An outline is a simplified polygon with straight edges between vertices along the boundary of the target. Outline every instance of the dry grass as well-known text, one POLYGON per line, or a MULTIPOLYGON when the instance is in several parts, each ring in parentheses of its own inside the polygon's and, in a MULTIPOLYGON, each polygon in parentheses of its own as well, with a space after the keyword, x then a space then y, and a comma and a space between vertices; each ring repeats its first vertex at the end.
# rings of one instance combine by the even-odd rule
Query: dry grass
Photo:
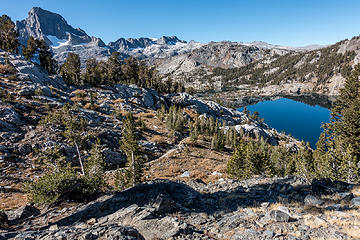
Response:
POLYGON ((77 89, 71 93, 74 94, 79 97, 86 97, 86 95, 87 95, 85 90, 77 89))
POLYGON ((351 191, 355 197, 360 197, 360 185, 356 185, 358 186, 354 186, 351 191))
POLYGON ((21 193, 14 193, 8 194, 0 193, 0 200, 1 198, 0 205, 0 209, 6 210, 10 210, 18 208, 27 204, 28 202, 28 200, 25 194, 21 193))
POLYGON ((327 220, 331 226, 335 226, 339 227, 342 232, 355 239, 359 239, 360 237, 360 212, 357 210, 350 210, 346 211, 341 211, 343 212, 335 211, 326 211, 325 213, 327 220))
POLYGON ((151 137, 150 141, 155 143, 158 144, 167 144, 169 140, 167 139, 169 138, 159 135, 153 135, 155 136, 151 137))
POLYGON ((304 216, 304 224, 308 226, 313 229, 318 228, 324 227, 328 227, 329 226, 329 222, 324 219, 320 218, 316 216, 310 215, 312 214, 308 214, 304 216))
POLYGON ((113 104, 122 103, 126 102, 125 101, 125 99, 119 98, 115 100, 113 100, 113 104))
POLYGON ((85 109, 92 110, 96 111, 99 110, 100 106, 99 108, 99 105, 96 104, 86 103, 84 107, 85 109))
POLYGON ((156 115, 152 112, 143 112, 141 113, 140 113, 135 116, 140 117, 143 119, 148 118, 154 118, 155 116, 156 115))
POLYGON ((16 73, 16 69, 12 66, 8 64, 0 64, 0 73, 3 74, 14 74, 16 73))
POLYGON ((182 180, 186 181, 192 179, 200 179, 207 183, 210 182, 217 181, 218 179, 226 177, 226 165, 229 158, 231 157, 230 154, 209 150, 208 146, 203 145, 206 143, 202 143, 195 146, 187 146, 182 150, 175 151, 167 157, 153 161, 148 164, 148 169, 145 174, 150 179, 163 178, 175 180, 182 180), (181 177, 179 176, 186 171, 189 171, 190 177, 181 177))

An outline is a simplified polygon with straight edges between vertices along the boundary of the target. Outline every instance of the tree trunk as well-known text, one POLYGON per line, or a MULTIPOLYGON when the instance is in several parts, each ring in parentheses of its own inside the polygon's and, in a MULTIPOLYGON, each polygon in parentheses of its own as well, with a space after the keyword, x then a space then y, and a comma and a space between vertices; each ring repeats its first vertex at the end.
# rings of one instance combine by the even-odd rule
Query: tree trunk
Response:
POLYGON ((81 169, 82 176, 83 175, 85 175, 84 169, 80 153, 79 148, 76 142, 73 143, 75 144, 78 156, 81 169))
POLYGON ((131 151, 132 167, 131 165, 132 169, 133 179, 132 178, 133 182, 133 186, 135 186, 136 180, 135 181, 136 176, 135 169, 134 152, 132 151, 131 151))

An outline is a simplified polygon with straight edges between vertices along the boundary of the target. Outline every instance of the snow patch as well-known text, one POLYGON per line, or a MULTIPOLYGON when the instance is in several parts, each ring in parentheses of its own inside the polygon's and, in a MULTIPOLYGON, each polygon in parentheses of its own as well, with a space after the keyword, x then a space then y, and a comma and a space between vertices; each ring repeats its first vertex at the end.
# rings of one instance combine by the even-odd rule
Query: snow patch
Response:
POLYGON ((54 47, 60 47, 60 46, 65 44, 69 41, 66 39, 59 39, 55 36, 49 35, 45 36, 52 42, 51 46, 54 47))

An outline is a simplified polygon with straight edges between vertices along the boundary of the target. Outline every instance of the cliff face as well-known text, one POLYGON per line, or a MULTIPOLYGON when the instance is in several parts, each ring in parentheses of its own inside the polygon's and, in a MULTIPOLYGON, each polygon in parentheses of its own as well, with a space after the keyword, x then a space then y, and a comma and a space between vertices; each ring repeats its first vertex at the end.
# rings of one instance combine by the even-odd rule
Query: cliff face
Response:
POLYGON ((87 43, 91 41, 91 39, 81 28, 75 29, 69 25, 65 19, 61 15, 48 11, 44 10, 38 7, 35 7, 30 10, 26 19, 17 22, 16 25, 19 32, 20 38, 20 42, 26 45, 26 41, 29 36, 32 36, 37 39, 44 39, 50 45, 54 44, 47 36, 52 36, 58 39, 63 40, 68 40, 68 38, 71 38, 73 43, 87 43))

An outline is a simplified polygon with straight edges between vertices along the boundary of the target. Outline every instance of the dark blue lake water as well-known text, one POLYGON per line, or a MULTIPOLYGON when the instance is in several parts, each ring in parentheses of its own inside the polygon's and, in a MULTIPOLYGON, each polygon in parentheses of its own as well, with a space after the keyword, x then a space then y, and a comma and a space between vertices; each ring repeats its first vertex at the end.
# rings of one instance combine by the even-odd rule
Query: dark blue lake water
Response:
POLYGON ((266 123, 270 126, 278 130, 279 132, 284 131, 288 133, 300 140, 304 140, 305 142, 309 142, 312 148, 315 148, 316 143, 320 134, 322 131, 321 125, 325 122, 329 122, 330 114, 329 109, 318 106, 311 106, 304 103, 284 98, 276 100, 266 101, 260 102, 254 105, 247 106, 247 108, 252 114, 255 110, 259 112, 259 117, 264 118, 266 123))

